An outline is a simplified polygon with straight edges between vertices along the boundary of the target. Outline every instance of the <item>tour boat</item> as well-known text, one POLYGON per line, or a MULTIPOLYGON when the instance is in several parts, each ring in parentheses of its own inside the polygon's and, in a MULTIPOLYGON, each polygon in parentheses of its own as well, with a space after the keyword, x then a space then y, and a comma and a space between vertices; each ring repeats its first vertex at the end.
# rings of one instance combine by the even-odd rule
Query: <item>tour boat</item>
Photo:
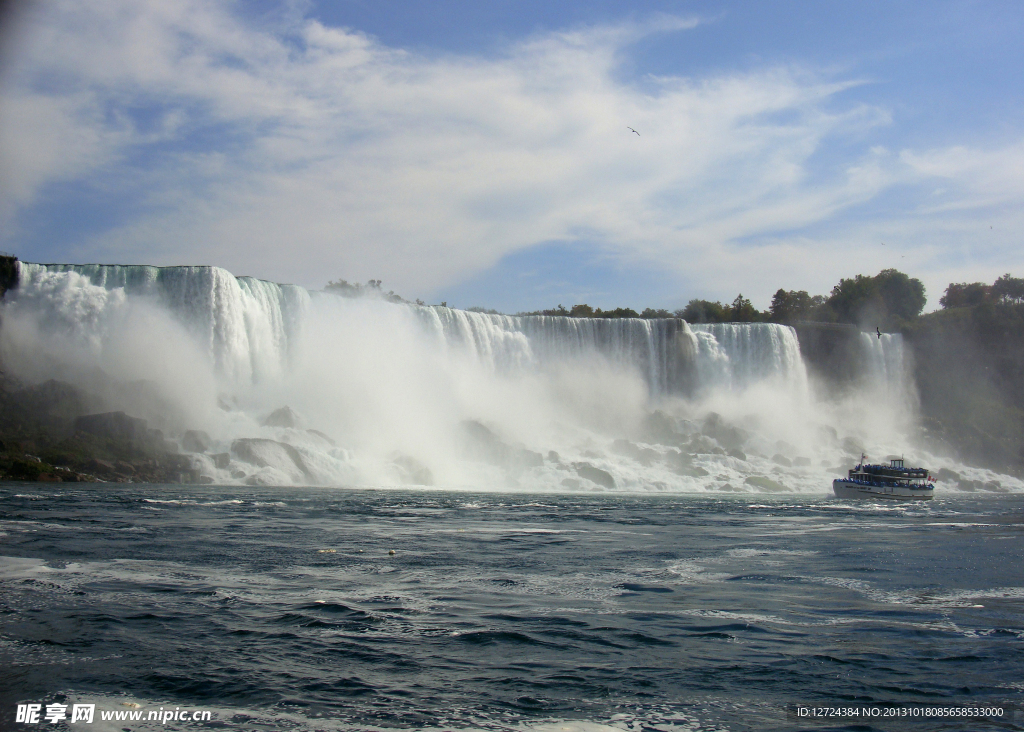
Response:
POLYGON ((905 468, 903 458, 891 459, 890 465, 874 465, 864 463, 866 457, 862 454, 861 463, 850 470, 848 478, 841 478, 833 480, 833 489, 836 496, 843 499, 856 498, 903 500, 929 500, 933 498, 934 486, 928 470, 924 468, 905 468))

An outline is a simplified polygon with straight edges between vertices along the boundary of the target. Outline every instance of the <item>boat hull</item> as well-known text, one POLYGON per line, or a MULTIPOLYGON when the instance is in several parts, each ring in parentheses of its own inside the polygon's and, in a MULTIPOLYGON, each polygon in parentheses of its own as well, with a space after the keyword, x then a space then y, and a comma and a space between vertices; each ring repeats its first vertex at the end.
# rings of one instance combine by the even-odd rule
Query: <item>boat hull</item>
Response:
POLYGON ((845 479, 834 479, 833 488, 836 497, 846 499, 918 500, 929 500, 933 498, 934 489, 930 487, 876 485, 845 479))

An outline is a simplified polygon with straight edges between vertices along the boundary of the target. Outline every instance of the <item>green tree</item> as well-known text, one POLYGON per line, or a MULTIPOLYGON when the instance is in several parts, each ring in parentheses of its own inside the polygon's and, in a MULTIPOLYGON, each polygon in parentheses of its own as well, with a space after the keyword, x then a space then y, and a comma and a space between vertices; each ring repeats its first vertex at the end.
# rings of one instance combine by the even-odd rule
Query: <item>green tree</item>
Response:
POLYGON ((586 304, 577 304, 572 307, 569 313, 570 317, 587 318, 594 317, 594 309, 590 306, 586 304))
POLYGON ((639 315, 636 311, 629 308, 620 308, 622 307, 612 310, 602 311, 601 309, 597 309, 594 315, 595 317, 612 319, 619 318, 638 318, 639 315))
POLYGON ((787 291, 780 288, 773 297, 769 310, 769 314, 771 321, 779 323, 790 323, 803 320, 828 320, 831 313, 825 311, 825 298, 819 295, 810 296, 807 291, 787 291))
POLYGON ((672 313, 664 309, 658 309, 646 308, 640 313, 640 317, 646 319, 669 318, 673 317, 672 313))
POLYGON ((691 299, 685 308, 674 314, 691 323, 710 323, 725 322, 730 318, 721 302, 696 299, 691 299))
POLYGON ((734 300, 727 310, 729 319, 734 322, 757 322, 761 320, 761 314, 752 304, 750 300, 746 298, 740 293, 734 300))
POLYGON ((1001 301, 1020 304, 1024 302, 1024 279, 1012 277, 1009 272, 996 280, 991 289, 992 296, 1001 301))
POLYGON ((851 279, 841 279, 825 303, 833 310, 840 321, 855 324, 885 324, 889 326, 918 317, 926 302, 925 287, 920 281, 894 269, 887 269, 874 276, 857 275, 851 279))
POLYGON ((927 301, 924 286, 922 282, 894 269, 886 269, 879 273, 875 278, 882 299, 889 315, 905 320, 910 320, 920 315, 927 301))
POLYGON ((947 287, 944 294, 938 301, 943 308, 952 308, 967 307, 981 304, 990 300, 992 295, 992 287, 980 282, 973 283, 950 283, 947 287))

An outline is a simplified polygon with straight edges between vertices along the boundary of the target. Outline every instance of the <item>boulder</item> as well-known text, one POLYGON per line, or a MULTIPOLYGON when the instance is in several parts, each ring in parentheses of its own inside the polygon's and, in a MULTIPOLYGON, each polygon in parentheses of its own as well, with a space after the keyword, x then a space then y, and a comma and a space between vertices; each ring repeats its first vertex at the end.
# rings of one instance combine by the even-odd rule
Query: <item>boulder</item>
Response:
POLYGON ((525 448, 516 448, 513 453, 513 467, 524 469, 543 466, 544 460, 542 453, 529 450, 525 448))
POLYGON ((614 478, 610 473, 585 462, 580 462, 572 464, 577 474, 582 478, 589 480, 608 489, 616 489, 616 484, 614 478))
POLYGON ((645 467, 651 466, 656 459, 660 456, 656 451, 649 448, 643 448, 625 439, 616 439, 613 443, 611 451, 615 453, 629 457, 645 467))
POLYGON ((764 476, 750 476, 745 479, 746 484, 771 492, 785 492, 790 490, 778 482, 764 476))
POLYGON ((411 456, 401 454, 397 454, 392 459, 392 463, 397 469, 402 482, 408 484, 429 486, 434 485, 434 481, 431 470, 411 456))
POLYGON ((726 422, 719 414, 713 412, 708 414, 704 421, 701 432, 717 441, 720 446, 726 450, 742 448, 749 436, 747 432, 726 422))
POLYGON ((325 441, 333 447, 337 447, 337 443, 330 437, 321 431, 314 429, 307 429, 306 432, 319 438, 325 441))
POLYGON ((656 410, 645 417, 641 426, 643 439, 651 444, 679 445, 684 438, 678 431, 676 420, 661 410, 656 410))
POLYGON ((313 479, 312 473, 301 454, 294 446, 273 440, 262 438, 241 438, 234 441, 231 446, 231 450, 240 460, 262 468, 270 467, 286 473, 294 473, 297 479, 300 475, 303 480, 312 483, 313 479))
POLYGON ((461 423, 463 455, 468 458, 488 463, 516 473, 530 468, 542 466, 544 462, 543 454, 521 447, 514 447, 505 443, 488 427, 476 420, 468 420, 461 423))
POLYGON ((265 426, 276 427, 295 428, 299 426, 299 416, 288 406, 284 406, 274 411, 263 420, 262 425, 265 426))
POLYGON ((500 466, 508 466, 511 456, 511 448, 507 445, 491 430, 479 421, 473 420, 466 420, 461 423, 463 451, 467 457, 500 466))
POLYGON ((182 449, 186 452, 197 453, 204 453, 210 448, 212 441, 210 437, 205 431, 197 430, 189 430, 184 433, 181 442, 182 449))
POLYGON ((91 434, 102 438, 132 442, 144 442, 150 438, 147 422, 142 419, 131 417, 122 411, 112 412, 80 416, 74 420, 75 431, 91 434))

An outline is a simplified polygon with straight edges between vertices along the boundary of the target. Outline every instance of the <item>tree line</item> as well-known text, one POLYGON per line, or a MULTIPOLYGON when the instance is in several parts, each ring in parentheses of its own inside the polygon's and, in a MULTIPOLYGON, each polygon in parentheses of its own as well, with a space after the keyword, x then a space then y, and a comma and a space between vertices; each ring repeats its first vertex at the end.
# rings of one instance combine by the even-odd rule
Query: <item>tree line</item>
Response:
MULTIPOLYGON (((569 309, 561 304, 552 309, 516 313, 522 316, 552 316, 586 318, 681 318, 691 323, 766 322, 789 324, 800 322, 840 323, 899 330, 920 315, 926 303, 925 287, 921 281, 895 269, 886 269, 873 276, 861 275, 840 279, 827 296, 810 294, 803 290, 777 290, 768 309, 760 312, 741 292, 731 303, 692 298, 683 309, 674 310, 646 308, 642 311, 621 307, 605 310, 578 303, 569 309)), ((1000 304, 1024 304, 1024 279, 1005 274, 990 285, 982 282, 949 284, 939 302, 943 309, 1000 304)), ((348 297, 374 296, 396 303, 410 302, 391 291, 383 292, 381 280, 369 280, 365 285, 338 280, 327 283, 325 291, 348 297)), ((496 310, 474 307, 470 311, 498 314, 496 310)), ((416 305, 424 305, 423 300, 415 300, 416 305)))
MULTIPOLYGON (((526 315, 610 318, 680 318, 692 323, 751 322, 770 322, 788 324, 799 322, 819 322, 877 326, 896 329, 918 317, 926 304, 925 287, 921 281, 895 269, 886 269, 874 276, 860 275, 841 279, 828 296, 812 295, 805 291, 779 289, 774 295, 768 310, 760 311, 741 293, 730 303, 692 298, 684 308, 673 311, 648 308, 639 313, 629 307, 604 310, 580 303, 568 309, 560 304, 554 309, 520 313, 526 315)), ((1005 274, 990 285, 982 283, 950 283, 939 304, 945 309, 989 303, 1024 304, 1024 279, 1005 274)))

